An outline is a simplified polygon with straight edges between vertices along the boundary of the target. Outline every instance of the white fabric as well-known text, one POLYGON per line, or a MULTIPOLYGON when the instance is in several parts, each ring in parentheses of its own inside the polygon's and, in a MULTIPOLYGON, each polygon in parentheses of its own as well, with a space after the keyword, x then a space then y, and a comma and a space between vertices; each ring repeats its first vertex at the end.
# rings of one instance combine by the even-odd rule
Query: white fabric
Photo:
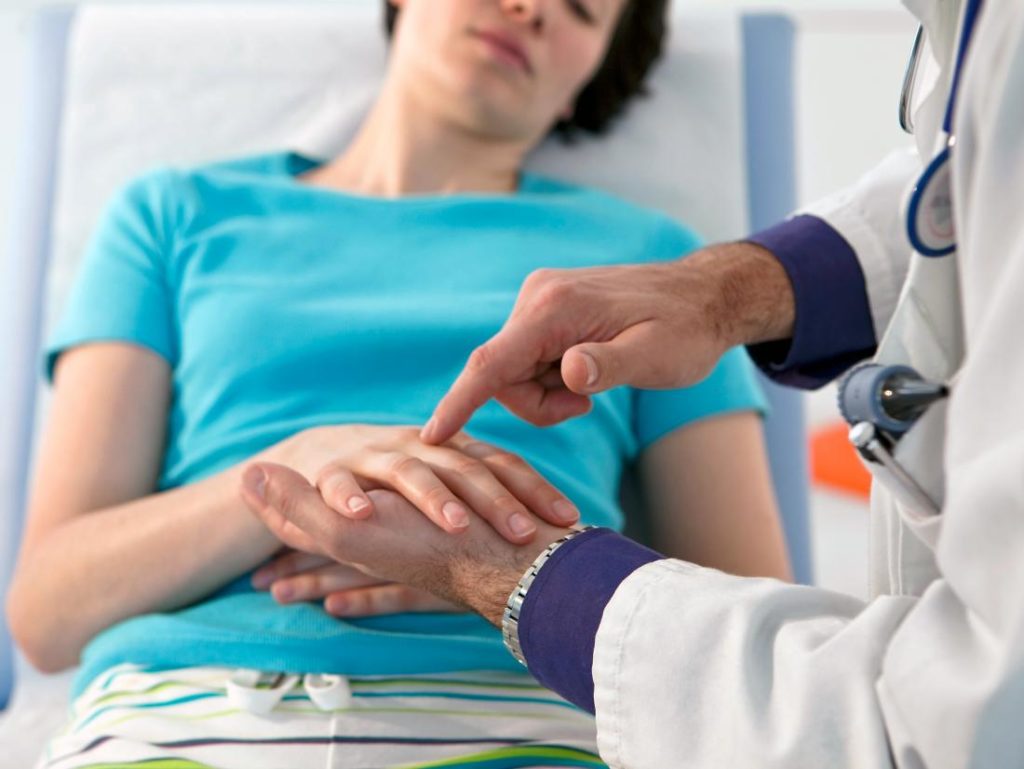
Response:
MULTIPOLYGON (((1018 725, 1024 708, 1024 498, 1024 355, 1019 342, 1024 323, 1024 219, 1019 215, 1024 186, 1024 7, 1017 0, 987 0, 964 77, 953 185, 959 244, 959 275, 916 256, 881 357, 899 354, 936 371, 957 366, 960 342, 965 343, 966 360, 954 379, 945 428, 945 502, 942 513, 922 524, 880 490, 874 500, 872 565, 877 593, 868 603, 818 589, 734 577, 671 560, 648 565, 628 577, 607 607, 597 639, 594 662, 600 748, 609 766, 639 769, 730 766, 937 769, 1024 767, 1024 734, 1018 725)), ((914 0, 907 3, 947 46, 936 58, 947 65, 960 1, 914 0)), ((941 425, 923 423, 917 460, 936 469, 943 463, 941 425)), ((939 109, 917 114, 926 145, 935 137, 939 109)), ((907 246, 896 240, 874 257, 902 260, 907 246)))
POLYGON ((885 161, 862 177, 855 185, 805 207, 801 212, 811 214, 823 219, 843 236, 857 255, 864 274, 876 340, 880 339, 885 331, 894 311, 905 279, 912 250, 909 243, 892 251, 891 246, 903 239, 904 222, 900 200, 908 184, 920 173, 921 164, 917 151, 909 149, 891 154, 885 161))

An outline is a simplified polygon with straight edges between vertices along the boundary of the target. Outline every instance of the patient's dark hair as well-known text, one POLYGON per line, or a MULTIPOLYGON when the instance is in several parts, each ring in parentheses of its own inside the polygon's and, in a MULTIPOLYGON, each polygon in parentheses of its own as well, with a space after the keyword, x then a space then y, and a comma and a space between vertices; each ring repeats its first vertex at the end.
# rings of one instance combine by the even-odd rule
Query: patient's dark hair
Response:
MULTIPOLYGON (((645 80, 653 64, 660 58, 667 31, 666 16, 667 0, 627 0, 604 59, 593 77, 578 96, 572 116, 557 123, 555 127, 563 136, 570 137, 579 130, 597 134, 603 134, 633 96, 646 94, 645 80)), ((393 32, 400 9, 385 0, 385 26, 389 39, 393 32)))

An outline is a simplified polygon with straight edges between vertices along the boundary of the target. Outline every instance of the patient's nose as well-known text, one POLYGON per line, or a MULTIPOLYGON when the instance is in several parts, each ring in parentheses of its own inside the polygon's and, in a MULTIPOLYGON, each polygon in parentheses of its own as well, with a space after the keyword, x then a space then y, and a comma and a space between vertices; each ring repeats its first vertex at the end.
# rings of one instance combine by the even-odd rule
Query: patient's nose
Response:
POLYGON ((518 22, 528 25, 535 31, 540 31, 544 25, 542 7, 544 3, 540 0, 501 0, 501 6, 506 15, 518 22))

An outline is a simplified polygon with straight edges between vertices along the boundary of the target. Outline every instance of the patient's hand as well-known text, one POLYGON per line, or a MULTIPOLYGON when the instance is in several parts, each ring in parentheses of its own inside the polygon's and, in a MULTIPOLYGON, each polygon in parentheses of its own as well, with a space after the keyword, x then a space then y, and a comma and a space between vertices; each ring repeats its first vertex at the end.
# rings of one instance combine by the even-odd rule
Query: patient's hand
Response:
POLYGON ((459 433, 439 447, 423 443, 417 427, 361 425, 339 425, 306 429, 265 452, 260 458, 295 469, 319 489, 326 503, 340 514, 355 520, 369 517, 374 509, 366 492, 375 489, 387 489, 400 493, 439 527, 452 534, 467 530, 474 512, 509 542, 522 543, 532 540, 541 521, 567 526, 578 520, 578 511, 560 492, 517 455, 459 433))
POLYGON ((513 587, 541 550, 568 531, 539 522, 537 538, 525 545, 515 545, 501 538, 492 527, 474 517, 464 535, 452 538, 432 524, 401 496, 385 491, 372 491, 376 512, 371 518, 357 522, 342 516, 325 503, 319 491, 297 472, 283 466, 260 462, 246 469, 240 494, 248 506, 279 539, 292 547, 325 555, 379 579, 423 589, 443 599, 473 609, 495 624, 499 624, 503 607, 513 587))
POLYGON ((268 589, 277 603, 286 604, 323 600, 324 609, 330 614, 339 617, 358 617, 411 612, 460 612, 462 608, 419 589, 369 576, 351 566, 341 564, 326 556, 291 549, 253 573, 252 584, 257 589, 268 589))

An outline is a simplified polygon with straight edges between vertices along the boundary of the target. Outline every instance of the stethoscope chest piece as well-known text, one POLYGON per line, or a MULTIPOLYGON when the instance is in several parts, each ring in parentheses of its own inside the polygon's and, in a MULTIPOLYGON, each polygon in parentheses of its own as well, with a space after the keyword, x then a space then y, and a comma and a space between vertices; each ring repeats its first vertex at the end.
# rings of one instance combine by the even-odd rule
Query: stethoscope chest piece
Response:
POLYGON ((952 196, 951 161, 953 143, 951 139, 948 145, 930 162, 911 192, 907 212, 907 233, 914 250, 926 257, 941 257, 952 253, 957 245, 952 196))

